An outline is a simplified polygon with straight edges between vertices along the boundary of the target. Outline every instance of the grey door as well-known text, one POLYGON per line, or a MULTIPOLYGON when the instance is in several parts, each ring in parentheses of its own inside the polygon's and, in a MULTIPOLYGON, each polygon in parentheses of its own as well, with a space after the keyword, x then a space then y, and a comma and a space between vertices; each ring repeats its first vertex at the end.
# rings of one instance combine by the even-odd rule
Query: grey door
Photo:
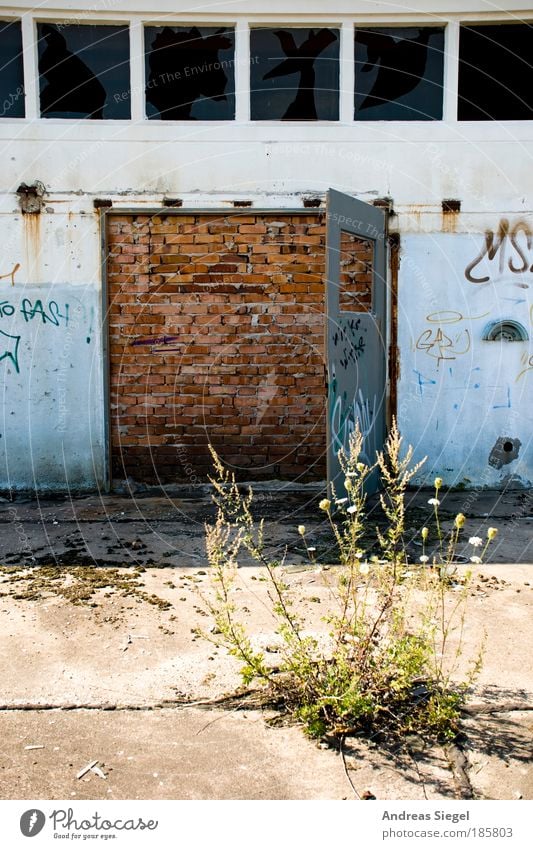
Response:
MULTIPOLYGON (((328 388, 328 485, 334 484, 337 495, 344 495, 344 481, 338 457, 341 447, 348 451, 349 437, 358 422, 364 438, 362 460, 368 463, 375 462, 375 451, 382 448, 386 427, 386 231, 384 211, 335 190, 329 190, 327 203, 326 316, 328 388)), ((369 482, 369 491, 376 490, 379 476, 374 474, 369 482)))

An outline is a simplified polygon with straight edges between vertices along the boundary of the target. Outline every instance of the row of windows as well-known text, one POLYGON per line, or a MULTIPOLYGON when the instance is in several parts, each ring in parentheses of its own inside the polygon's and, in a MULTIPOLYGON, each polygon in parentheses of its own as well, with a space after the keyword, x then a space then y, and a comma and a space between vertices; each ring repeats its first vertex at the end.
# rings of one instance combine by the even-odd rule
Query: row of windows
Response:
MULTIPOLYGON (((129 28, 124 26, 48 23, 37 25, 40 111, 43 118, 130 119, 129 28)), ((235 116, 235 31, 232 27, 176 26, 145 26, 144 31, 146 118, 160 120, 232 120, 235 116)), ((358 121, 391 120, 439 120, 443 117, 444 27, 355 28, 354 39, 354 118, 358 121)), ((250 107, 252 120, 339 120, 339 28, 257 28, 250 30, 250 107)), ((459 48, 458 120, 527 120, 533 117, 533 69, 529 62, 533 29, 527 24, 461 26, 459 48)), ((25 116, 21 22, 0 22, 0 118, 19 118, 25 116)))

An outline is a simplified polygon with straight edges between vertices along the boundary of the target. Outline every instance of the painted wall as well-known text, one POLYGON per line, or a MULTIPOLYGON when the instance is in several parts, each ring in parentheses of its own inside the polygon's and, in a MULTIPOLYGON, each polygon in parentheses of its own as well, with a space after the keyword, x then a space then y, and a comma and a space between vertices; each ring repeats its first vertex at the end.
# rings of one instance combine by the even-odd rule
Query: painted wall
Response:
POLYGON ((98 271, 98 236, 96 218, 83 223, 65 214, 24 215, 19 214, 0 216, 2 235, 2 257, 0 269, 0 366, 2 378, 2 409, 0 423, 0 486, 4 489, 86 489, 102 483, 104 476, 103 384, 101 316, 98 271))
MULTIPOLYGON (((407 440, 432 459, 420 481, 439 473, 447 482, 489 486, 503 483, 510 474, 523 483, 533 479, 533 458, 530 444, 533 343, 486 343, 480 339, 486 321, 515 316, 532 334, 529 246, 533 240, 532 122, 456 123, 452 95, 457 82, 452 59, 459 18, 509 20, 518 12, 533 18, 533 8, 518 0, 500 3, 497 13, 485 2, 412 3, 410 13, 394 15, 386 3, 341 2, 327 6, 327 24, 410 22, 424 19, 448 24, 445 117, 441 123, 352 122, 349 67, 342 66, 341 121, 334 123, 251 123, 246 113, 245 60, 242 38, 237 37, 237 120, 233 122, 187 122, 172 124, 144 120, 141 23, 148 18, 140 3, 102 0, 87 10, 68 2, 55 4, 69 21, 132 22, 132 47, 138 50, 132 65, 132 121, 76 121, 39 119, 35 49, 25 54, 27 119, 0 120, 0 144, 3 155, 0 183, 0 225, 2 256, 0 265, 3 397, 0 446, 0 487, 99 487, 105 480, 104 349, 101 308, 100 234, 93 199, 107 197, 116 209, 158 207, 165 196, 180 198, 190 208, 229 207, 235 199, 252 200, 255 207, 289 208, 332 187, 369 201, 385 196, 393 198, 396 215, 389 224, 402 235, 399 292, 400 381, 398 388, 399 422, 407 440), (464 272, 484 247, 486 230, 497 232, 501 220, 528 222, 496 257, 473 268, 473 277, 490 276, 484 284, 467 279, 464 272), (47 189, 41 216, 21 216, 15 191, 21 182, 42 181, 47 189), (521 442, 517 459, 500 467, 493 449, 500 436, 521 442), (443 198, 460 198, 462 212, 451 219, 440 212, 443 198)), ((161 0, 150 6, 150 19, 236 22, 240 29, 255 21, 267 21, 263 3, 229 3, 212 13, 161 0)), ((322 4, 296 1, 288 14, 269 7, 277 22, 325 18, 322 4)), ((17 17, 26 7, 15 1, 2 16, 17 17)), ((24 33, 31 35, 33 23, 28 15, 23 20, 24 33)), ((39 18, 58 18, 59 13, 39 10, 39 18)))
POLYGON ((475 232, 463 233, 408 234, 403 238, 399 285, 399 339, 401 370, 398 392, 398 414, 401 431, 416 448, 417 460, 426 454, 430 459, 417 479, 422 483, 438 474, 449 484, 471 486, 529 485, 533 477, 532 427, 533 329, 533 300, 531 296, 531 252, 532 216, 502 219, 510 223, 508 236, 499 231, 501 222, 496 215, 487 240, 494 250, 488 255, 485 234, 475 232), (489 323, 506 319, 518 322, 527 331, 528 341, 486 341, 482 338, 489 323))

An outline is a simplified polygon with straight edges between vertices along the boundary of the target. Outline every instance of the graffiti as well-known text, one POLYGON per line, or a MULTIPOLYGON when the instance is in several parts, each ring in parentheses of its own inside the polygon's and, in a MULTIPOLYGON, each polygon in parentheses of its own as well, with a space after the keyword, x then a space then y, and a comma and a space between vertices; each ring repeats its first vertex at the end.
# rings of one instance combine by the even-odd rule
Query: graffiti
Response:
POLYGON ((511 409, 512 405, 511 400, 511 389, 509 385, 507 388, 505 400, 503 403, 493 404, 492 407, 494 409, 511 409))
MULTIPOLYGON (((63 319, 64 325, 68 327, 69 317, 69 305, 65 303, 63 313, 56 301, 50 301, 47 305, 43 305, 42 301, 38 299, 33 303, 28 298, 24 298, 20 305, 20 312, 27 323, 39 316, 43 324, 50 324, 59 327, 63 319)), ((0 318, 9 317, 13 316, 17 308, 13 304, 6 300, 0 302, 0 318)))
POLYGON ((4 317, 8 317, 13 315, 15 311, 15 307, 7 301, 0 301, 0 318, 4 317))
POLYGON ((517 382, 527 373, 533 370, 533 355, 528 356, 528 353, 523 353, 521 360, 523 366, 524 366, 515 379, 515 382, 517 382))
POLYGON ((332 341, 335 348, 342 344, 342 352, 339 357, 338 362, 343 369, 347 369, 349 364, 355 364, 363 356, 366 345, 366 341, 362 333, 356 339, 356 333, 361 329, 366 333, 366 328, 361 328, 361 318, 351 318, 341 322, 335 330, 332 336, 332 341))
POLYGON ((423 351, 429 356, 437 360, 437 366, 439 366, 441 361, 448 360, 453 360, 469 351, 471 346, 470 332, 466 329, 460 331, 453 338, 444 333, 440 326, 436 330, 429 328, 423 331, 417 340, 415 349, 423 351))
POLYGON ((474 276, 473 272, 480 263, 486 258, 490 263, 498 259, 498 270, 501 275, 506 269, 516 274, 533 270, 533 256, 531 252, 533 248, 533 231, 526 221, 520 220, 511 227, 507 219, 501 218, 497 231, 489 230, 485 232, 484 244, 477 256, 466 266, 464 274, 467 280, 475 284, 482 284, 490 281, 490 275, 480 276, 474 276))
POLYGON ((418 381, 418 386, 421 398, 423 395, 424 391, 423 387, 427 385, 436 385, 436 380, 429 378, 427 378, 418 371, 419 370, 413 369, 414 373, 417 375, 418 381))
POLYGON ((488 316, 490 312, 487 312, 478 316, 463 316, 460 312, 452 310, 444 310, 431 313, 426 316, 426 320, 430 323, 447 324, 453 324, 465 320, 477 320, 488 316))
POLYGON ((0 275, 0 280, 6 279, 9 278, 11 279, 11 285, 14 286, 15 284, 15 275, 20 268, 20 264, 16 263, 11 272, 10 272, 6 274, 0 275))
POLYGON ((10 359, 17 373, 20 373, 18 357, 18 350, 21 338, 22 337, 8 334, 0 330, 0 352, 0 361, 6 359, 10 359))
MULTIPOLYGON (((56 301, 52 300, 47 303, 39 299, 33 301, 28 298, 23 298, 20 304, 14 304, 7 300, 0 301, 0 319, 11 318, 18 312, 22 315, 26 324, 36 321, 45 325, 60 327, 63 322, 64 327, 68 327, 69 317, 69 305, 65 304, 62 310, 56 301)), ((10 360, 17 373, 20 373, 19 354, 20 335, 12 335, 0 329, 0 361, 6 359, 10 360)), ((20 266, 15 265, 12 274, 13 276, 20 266)), ((3 275, 4 278, 12 275, 3 275)))
POLYGON ((464 316, 461 312, 454 310, 442 310, 430 313, 425 317, 428 324, 433 326, 427 327, 420 335, 415 344, 415 348, 424 352, 430 357, 437 360, 437 368, 443 360, 453 360, 469 351, 471 347, 471 336, 468 329, 459 330, 454 334, 449 335, 443 331, 441 325, 452 325, 464 321, 472 321, 482 319, 489 315, 489 311, 477 316, 464 316))
POLYGON ((363 462, 371 464, 368 453, 365 449, 365 441, 369 435, 374 425, 376 406, 376 398, 375 394, 371 405, 369 399, 364 398, 361 389, 348 406, 346 397, 338 396, 334 403, 331 416, 331 433, 335 454, 342 449, 348 452, 350 435, 355 429, 357 421, 363 437, 363 450, 360 455, 363 462))
POLYGON ((138 347, 150 346, 152 349, 152 353, 177 351, 179 348, 175 346, 169 347, 174 343, 178 341, 179 337, 175 335, 158 336, 140 337, 131 342, 131 346, 138 347), (163 345, 163 348, 153 346, 163 345))
POLYGON ((69 305, 65 304, 63 313, 60 312, 60 308, 56 301, 51 301, 45 307, 40 299, 36 300, 34 304, 27 298, 22 299, 20 311, 26 322, 33 320, 36 316, 40 316, 43 324, 52 324, 59 327, 62 319, 68 327, 69 315, 69 305))

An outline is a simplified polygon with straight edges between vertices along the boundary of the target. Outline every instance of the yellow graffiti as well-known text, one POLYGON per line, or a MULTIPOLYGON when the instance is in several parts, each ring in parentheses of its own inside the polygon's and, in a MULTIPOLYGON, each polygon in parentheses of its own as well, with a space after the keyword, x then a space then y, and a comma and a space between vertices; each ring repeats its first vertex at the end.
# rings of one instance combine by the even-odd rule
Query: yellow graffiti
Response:
POLYGON ((434 312, 427 315, 426 319, 429 323, 450 324, 457 323, 463 320, 475 320, 484 318, 491 313, 487 312, 479 316, 463 316, 460 312, 452 310, 444 310, 442 311, 434 312))
POLYGON ((441 360, 453 360, 469 351, 471 346, 471 340, 469 330, 464 330, 459 332, 454 339, 444 333, 440 327, 435 330, 431 328, 424 330, 417 340, 416 345, 417 349, 423 351, 429 356, 437 360, 438 365, 441 360))
POLYGON ((8 273, 3 275, 0 275, 0 280, 8 278, 12 279, 11 280, 11 285, 14 286, 15 284, 15 276, 16 272, 20 269, 20 263, 16 263, 11 272, 8 273))
POLYGON ((521 360, 525 367, 520 371, 515 380, 516 383, 521 379, 523 375, 532 370, 533 370, 533 355, 530 355, 528 359, 528 353, 522 355, 521 360))

